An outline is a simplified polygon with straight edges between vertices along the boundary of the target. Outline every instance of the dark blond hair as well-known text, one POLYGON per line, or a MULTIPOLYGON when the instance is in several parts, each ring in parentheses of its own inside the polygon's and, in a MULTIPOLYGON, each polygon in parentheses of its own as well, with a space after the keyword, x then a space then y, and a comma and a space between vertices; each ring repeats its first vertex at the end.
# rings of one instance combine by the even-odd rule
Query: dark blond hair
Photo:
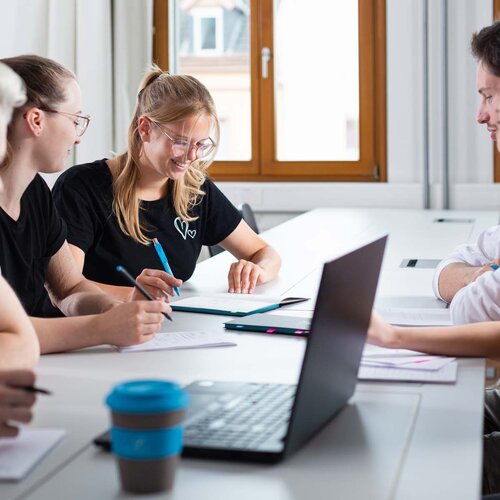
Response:
MULTIPOLYGON (((138 129, 138 119, 143 116, 160 125, 166 125, 192 117, 209 116, 212 120, 215 144, 218 142, 219 125, 213 100, 205 86, 194 77, 185 75, 172 75, 155 66, 145 76, 141 82, 132 121, 129 127, 127 152, 117 157, 118 169, 113 174, 113 208, 122 231, 139 243, 147 245, 152 241, 143 234, 147 229, 140 222, 140 201, 137 196, 137 185, 140 174, 138 166, 143 149, 143 145, 138 129)), ((174 207, 178 215, 186 222, 196 219, 189 214, 190 210, 204 194, 201 188, 206 176, 206 170, 212 162, 216 150, 209 157, 193 161, 183 177, 175 181, 170 180, 166 181, 172 185, 172 195, 174 207)))
MULTIPOLYGON (((23 55, 19 56, 1 59, 0 61, 9 67, 23 79, 25 85, 26 95, 26 101, 25 105, 20 107, 15 110, 12 120, 13 121, 28 107, 33 106, 42 109, 52 109, 59 104, 66 100, 65 87, 65 82, 69 79, 76 79, 74 73, 69 70, 60 64, 50 59, 35 55, 23 55)), ((0 167, 6 167, 11 163, 12 157, 12 149, 9 140, 9 135, 8 133, 7 152, 5 158, 0 167)))

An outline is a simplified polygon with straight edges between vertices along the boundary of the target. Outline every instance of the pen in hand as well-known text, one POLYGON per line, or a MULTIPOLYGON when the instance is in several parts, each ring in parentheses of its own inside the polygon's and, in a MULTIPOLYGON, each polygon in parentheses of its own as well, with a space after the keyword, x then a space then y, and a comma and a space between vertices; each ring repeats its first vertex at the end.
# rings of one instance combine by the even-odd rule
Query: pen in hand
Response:
MULTIPOLYGON (((119 265, 115 268, 117 272, 121 273, 130 284, 138 289, 148 300, 155 301, 156 299, 136 281, 128 271, 123 267, 123 266, 119 265)), ((162 313, 168 320, 173 321, 171 317, 166 313, 162 313)))
MULTIPOLYGON (((165 253, 161 244, 157 238, 153 238, 153 245, 162 264, 165 270, 169 275, 174 276, 165 253)), ((180 291, 178 287, 174 286, 173 289, 177 296, 180 296, 180 291)))
POLYGON ((41 394, 48 395, 52 395, 52 392, 48 390, 33 386, 19 386, 19 388, 28 392, 40 393, 41 394))

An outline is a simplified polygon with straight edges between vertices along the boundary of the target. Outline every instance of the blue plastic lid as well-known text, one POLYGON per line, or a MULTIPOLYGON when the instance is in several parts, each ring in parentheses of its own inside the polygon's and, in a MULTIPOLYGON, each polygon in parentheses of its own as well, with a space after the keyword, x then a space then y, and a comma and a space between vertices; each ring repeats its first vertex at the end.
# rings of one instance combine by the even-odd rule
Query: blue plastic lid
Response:
POLYGON ((158 413, 181 409, 187 406, 189 400, 187 395, 181 387, 175 383, 167 381, 157 380, 136 380, 122 383, 115 385, 105 401, 108 406, 114 411, 121 413, 143 414, 158 413))

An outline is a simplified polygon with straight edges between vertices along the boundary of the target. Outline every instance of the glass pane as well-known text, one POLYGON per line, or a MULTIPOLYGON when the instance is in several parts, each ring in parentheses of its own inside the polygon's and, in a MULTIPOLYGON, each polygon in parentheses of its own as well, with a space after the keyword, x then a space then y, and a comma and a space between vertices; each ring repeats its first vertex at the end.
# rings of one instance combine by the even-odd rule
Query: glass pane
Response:
POLYGON ((195 76, 207 86, 215 102, 221 126, 221 136, 217 160, 246 161, 251 160, 251 142, 250 39, 250 9, 249 0, 240 0, 236 2, 222 2, 218 0, 179 0, 174 3, 173 29, 176 41, 173 57, 174 66, 171 71, 195 76))
POLYGON ((306 10, 299 0, 276 0, 274 9, 275 23, 274 72, 275 83, 276 131, 277 142, 276 147, 277 159, 283 161, 338 161, 359 159, 359 85, 358 56, 358 6, 356 1, 338 1, 308 0, 306 10))
POLYGON ((216 49, 216 18, 201 18, 202 38, 202 49, 216 49))

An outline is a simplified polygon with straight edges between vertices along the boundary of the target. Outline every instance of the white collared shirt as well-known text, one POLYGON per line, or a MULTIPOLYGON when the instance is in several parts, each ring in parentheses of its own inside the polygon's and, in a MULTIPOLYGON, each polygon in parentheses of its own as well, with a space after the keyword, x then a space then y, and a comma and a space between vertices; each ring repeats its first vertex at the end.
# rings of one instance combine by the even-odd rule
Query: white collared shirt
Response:
MULTIPOLYGON (((451 317, 454 324, 463 324, 475 322, 494 320, 500 320, 500 268, 496 271, 486 272, 472 283, 458 291, 452 300, 450 305, 451 317)), ((441 261, 436 270, 433 280, 433 289, 436 297, 444 300, 439 293, 438 284, 440 273, 447 265, 457 262, 479 267, 489 264, 495 259, 500 257, 500 226, 494 226, 482 232, 474 244, 461 244, 448 257, 441 261)))

